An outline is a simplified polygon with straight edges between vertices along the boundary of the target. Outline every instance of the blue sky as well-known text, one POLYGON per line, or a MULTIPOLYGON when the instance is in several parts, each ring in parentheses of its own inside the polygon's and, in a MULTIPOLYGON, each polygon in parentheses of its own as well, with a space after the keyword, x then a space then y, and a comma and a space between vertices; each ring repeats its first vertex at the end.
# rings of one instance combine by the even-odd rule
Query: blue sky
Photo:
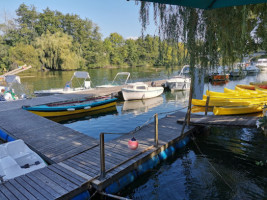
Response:
MULTIPOLYGON (((122 35, 125 39, 131 37, 137 37, 141 35, 141 24, 139 21, 139 6, 141 5, 136 5, 135 1, 117 0, 23 0, 1 0, 0 9, 0 20, 2 21, 5 12, 7 16, 12 18, 16 17, 15 11, 19 6, 20 4, 24 3, 29 6, 30 5, 34 5, 37 9, 38 13, 39 12, 48 7, 52 10, 58 10, 64 14, 69 13, 74 14, 78 14, 82 19, 87 18, 91 20, 98 25, 103 36, 103 38, 107 37, 111 33, 116 32, 122 35)), ((148 28, 146 34, 149 34, 153 35, 157 33, 156 29, 151 20, 151 24, 148 28)))

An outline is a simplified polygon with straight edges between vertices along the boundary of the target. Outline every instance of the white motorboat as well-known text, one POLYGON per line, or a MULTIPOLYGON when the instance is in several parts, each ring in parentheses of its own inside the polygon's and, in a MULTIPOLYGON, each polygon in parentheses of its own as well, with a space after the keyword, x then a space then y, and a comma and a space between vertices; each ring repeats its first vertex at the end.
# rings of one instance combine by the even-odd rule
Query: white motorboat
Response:
POLYGON ((189 66, 187 65, 185 65, 182 69, 179 75, 167 80, 165 84, 165 87, 169 88, 172 91, 181 91, 185 90, 190 89, 191 79, 191 78, 186 77, 186 73, 187 75, 189 72, 189 66))
POLYGON ((238 68, 240 69, 236 68, 234 69, 230 72, 230 76, 233 77, 243 77, 247 75, 247 71, 242 70, 244 69, 238 68))
POLYGON ((41 158, 41 157, 31 150, 21 139, 6 143, 0 145, 0 183, 5 181, 19 176, 44 167, 46 166, 46 164, 41 158))
POLYGON ((132 83, 127 85, 126 87, 122 88, 122 93, 124 100, 136 100, 147 99, 159 96, 160 95, 163 93, 164 89, 163 87, 155 87, 149 86, 146 84, 142 82, 135 82, 137 83, 132 83))
POLYGON ((256 64, 256 68, 257 66, 260 70, 265 71, 267 70, 267 58, 261 58, 263 59, 258 59, 257 63, 256 64))
POLYGON ((126 85, 128 80, 130 76, 130 73, 128 72, 121 72, 117 73, 114 79, 111 83, 111 84, 102 85, 98 86, 95 87, 97 88, 108 88, 118 86, 119 84, 124 85, 126 85), (124 81, 122 77, 125 77, 126 75, 126 79, 124 81))
POLYGON ((91 84, 90 77, 88 72, 80 71, 75 71, 70 81, 66 83, 64 88, 58 88, 46 90, 34 91, 34 95, 35 94, 38 96, 46 95, 61 94, 65 94, 78 92, 91 90, 91 84), (78 80, 76 81, 79 85, 79 87, 72 87, 74 79, 78 80), (81 81, 80 83, 79 79, 83 79, 82 83, 81 81))
POLYGON ((245 70, 246 70, 248 74, 257 73, 261 72, 260 71, 260 69, 254 65, 251 65, 247 66, 245 70))

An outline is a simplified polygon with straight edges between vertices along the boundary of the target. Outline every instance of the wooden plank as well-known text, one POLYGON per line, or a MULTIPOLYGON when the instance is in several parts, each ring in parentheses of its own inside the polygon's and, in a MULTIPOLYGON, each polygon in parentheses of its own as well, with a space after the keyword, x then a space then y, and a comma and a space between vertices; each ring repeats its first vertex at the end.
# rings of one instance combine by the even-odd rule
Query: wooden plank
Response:
POLYGON ((5 185, 14 196, 16 196, 17 199, 22 200, 27 200, 27 198, 20 192, 18 191, 20 190, 16 190, 18 189, 14 187, 11 183, 7 182, 3 183, 3 185, 5 185))
POLYGON ((72 167, 71 167, 66 164, 62 162, 57 165, 59 165, 68 170, 78 175, 79 176, 80 176, 88 180, 88 181, 94 178, 90 176, 88 176, 88 175, 81 172, 72 167))
POLYGON ((8 191, 8 187, 7 189, 4 184, 0 184, 0 191, 4 194, 5 194, 6 197, 11 200, 16 200, 16 199, 20 200, 17 198, 16 197, 16 196, 11 193, 9 189, 8 191))
POLYGON ((12 179, 8 181, 10 183, 22 193, 27 199, 32 200, 36 199, 32 194, 19 184, 16 180, 12 179))
POLYGON ((43 196, 47 199, 53 199, 56 198, 52 196, 49 192, 44 189, 46 188, 41 187, 27 176, 25 175, 26 176, 21 176, 22 179, 30 185, 43 196))
POLYGON ((61 195, 59 196, 61 196, 67 193, 68 191, 64 188, 56 183, 52 180, 39 172, 39 170, 31 172, 33 174, 39 179, 47 185, 49 185, 54 190, 58 193, 61 195))
POLYGON ((40 173, 47 177, 51 180, 56 183, 60 186, 65 187, 63 188, 69 192, 76 189, 78 186, 79 188, 79 184, 71 182, 63 177, 52 171, 48 168, 41 168, 43 169, 39 170, 40 173))
POLYGON ((90 166, 90 171, 92 172, 92 176, 93 174, 98 175, 99 173, 99 171, 100 163, 96 163, 95 161, 91 161, 91 160, 87 158, 83 158, 81 155, 77 156, 76 156, 68 160, 73 160, 75 162, 81 163, 81 164, 90 166))
POLYGON ((45 190, 47 194, 50 194, 47 196, 52 196, 51 199, 57 198, 61 196, 55 189, 50 187, 50 185, 46 185, 48 184, 42 181, 33 174, 31 173, 24 175, 31 180, 32 182, 33 180, 33 185, 36 185, 36 188, 40 187, 44 189, 45 190))
POLYGON ((16 178, 16 182, 17 182, 22 186, 28 191, 37 199, 44 200, 42 199, 46 200, 48 198, 44 198, 46 197, 42 195, 35 189, 34 188, 34 187, 29 184, 31 183, 26 182, 22 177, 24 176, 21 176, 16 178))
MULTIPOLYGON (((75 183, 77 185, 81 185, 85 183, 86 181, 84 178, 81 182, 80 179, 76 179, 76 178, 72 176, 74 176, 73 172, 71 177, 70 172, 69 170, 69 173, 64 172, 58 169, 53 165, 49 166, 48 168, 51 170, 56 173, 65 178, 73 183, 75 183)), ((67 171, 66 169, 65 171, 67 171)))
POLYGON ((77 174, 70 170, 65 168, 58 164, 55 164, 50 167, 53 167, 71 176, 77 180, 78 180, 82 183, 84 183, 88 181, 89 180, 77 174))
POLYGON ((3 200, 8 200, 8 198, 3 194, 1 190, 0 191, 0 199, 3 200))
POLYGON ((95 175, 94 171, 93 173, 92 171, 89 167, 84 165, 79 162, 74 161, 74 160, 73 160, 70 159, 66 160, 63 162, 64 164, 69 166, 78 171, 83 172, 81 173, 85 174, 90 177, 94 177, 95 175))

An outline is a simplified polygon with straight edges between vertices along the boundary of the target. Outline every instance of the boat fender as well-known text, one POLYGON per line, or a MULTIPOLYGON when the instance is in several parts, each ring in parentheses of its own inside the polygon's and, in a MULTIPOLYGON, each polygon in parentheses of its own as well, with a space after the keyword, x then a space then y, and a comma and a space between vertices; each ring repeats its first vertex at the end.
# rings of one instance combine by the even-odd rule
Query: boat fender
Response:
POLYGON ((68 108, 67 111, 75 111, 75 108, 68 108))
POLYGON ((128 148, 132 150, 136 150, 138 147, 138 142, 134 137, 128 141, 128 148))
POLYGON ((87 106, 83 108, 86 109, 84 110, 89 109, 91 108, 91 106, 87 106))

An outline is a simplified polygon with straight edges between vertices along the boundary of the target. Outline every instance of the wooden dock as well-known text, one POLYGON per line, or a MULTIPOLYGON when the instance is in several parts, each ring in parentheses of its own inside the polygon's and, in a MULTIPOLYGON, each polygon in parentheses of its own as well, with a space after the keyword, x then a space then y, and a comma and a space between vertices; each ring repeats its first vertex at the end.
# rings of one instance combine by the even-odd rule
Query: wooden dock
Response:
MULTIPOLYGON (((18 139, 23 139, 27 145, 45 159, 50 165, 46 167, 5 182, 0 185, 0 199, 68 199, 88 189, 92 186, 99 191, 106 187, 143 163, 181 139, 184 135, 181 135, 182 126, 176 122, 177 118, 184 116, 184 113, 179 112, 159 120, 159 143, 158 147, 154 147, 154 123, 149 124, 137 131, 134 135, 139 142, 139 146, 137 150, 132 150, 128 149, 127 143, 133 134, 126 134, 119 138, 105 143, 105 148, 106 154, 105 158, 106 170, 106 175, 104 179, 100 179, 100 152, 99 141, 73 130, 44 118, 37 116, 18 107, 24 103, 17 100, 13 110, 10 105, 7 107, 0 105, 0 128, 11 136, 18 139)), ((41 102, 49 102, 67 99, 69 95, 56 95, 51 97, 45 97, 41 98, 41 102)), ((195 129, 192 127, 185 130, 185 135, 189 134, 195 129)), ((26 103, 35 104, 39 101, 32 99, 26 103)))
MULTIPOLYGON (((56 95, 11 102, 6 102, 0 103, 0 128, 11 136, 17 139, 23 139, 27 145, 36 152, 50 164, 46 167, 5 182, 0 185, 0 200, 27 199, 69 199, 93 186, 96 190, 101 191, 106 187, 113 183, 123 176, 135 169, 141 164, 149 160, 195 130, 195 127, 187 127, 181 136, 182 125, 176 121, 184 121, 185 113, 179 112, 169 115, 159 120, 158 129, 158 147, 155 146, 155 132, 154 121, 134 133, 134 136, 139 141, 139 146, 137 150, 130 150, 127 145, 128 141, 133 135, 132 133, 125 134, 114 140, 105 143, 105 159, 106 173, 105 177, 100 178, 100 148, 99 141, 64 126, 21 109, 21 105, 37 105, 92 96, 107 95, 119 91, 121 87, 115 87, 111 89, 99 89, 84 93, 65 95, 56 95)), ((232 125, 239 126, 254 127, 256 118, 216 116, 205 116, 191 115, 191 123, 197 125, 232 125)))

